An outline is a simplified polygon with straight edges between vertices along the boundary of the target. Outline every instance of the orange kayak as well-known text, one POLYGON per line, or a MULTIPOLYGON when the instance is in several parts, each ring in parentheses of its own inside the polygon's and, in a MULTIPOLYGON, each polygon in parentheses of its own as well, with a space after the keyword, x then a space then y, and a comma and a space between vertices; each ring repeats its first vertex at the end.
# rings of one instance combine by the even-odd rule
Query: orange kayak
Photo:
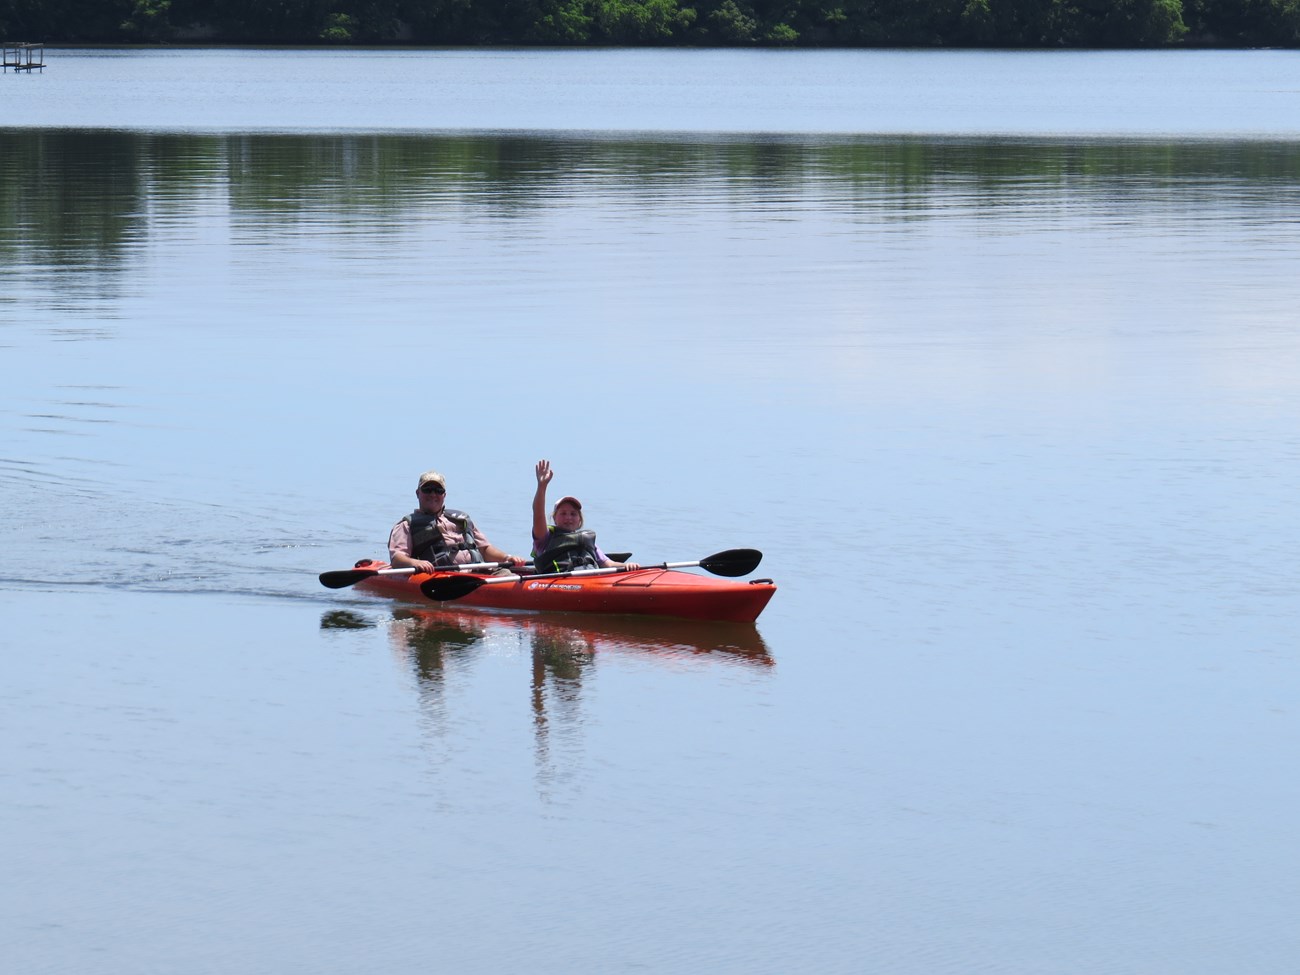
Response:
MULTIPOLYGON (((525 575, 488 576, 474 591, 441 605, 469 608, 643 615, 732 622, 754 622, 777 590, 769 579, 738 581, 659 567, 608 574, 529 578, 525 575)), ((358 589, 427 606, 435 603, 421 592, 421 585, 435 578, 463 578, 464 573, 415 573, 411 574, 375 574, 355 583, 358 589)), ((387 570, 388 564, 369 560, 357 563, 356 569, 387 570)))

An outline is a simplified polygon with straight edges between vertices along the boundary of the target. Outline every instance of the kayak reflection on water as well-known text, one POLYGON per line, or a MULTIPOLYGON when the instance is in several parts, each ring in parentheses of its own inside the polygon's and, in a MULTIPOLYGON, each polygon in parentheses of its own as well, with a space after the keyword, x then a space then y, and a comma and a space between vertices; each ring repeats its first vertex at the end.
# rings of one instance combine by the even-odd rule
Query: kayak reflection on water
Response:
MULTIPOLYGON (((446 619, 415 620, 413 625, 405 625, 393 630, 395 642, 400 639, 399 649, 407 652, 422 688, 426 690, 435 685, 440 689, 448 666, 456 660, 470 656, 471 652, 482 643, 486 632, 483 627, 446 619)), ((394 614, 395 621, 401 621, 409 614, 400 613, 394 614)))
MULTIPOLYGON (((717 623, 646 617, 591 616, 572 614, 537 614, 517 615, 446 609, 428 610, 402 607, 394 609, 392 633, 394 649, 412 664, 420 683, 441 684, 449 662, 467 657, 491 635, 528 637, 533 651, 535 677, 540 669, 568 679, 579 679, 584 664, 599 651, 640 653, 678 658, 685 656, 711 656, 750 666, 771 667, 774 663, 766 644, 754 624, 717 623)), ((322 630, 352 630, 372 628, 378 625, 371 617, 348 610, 336 610, 323 613, 320 624, 322 630)))
POLYGON ((583 614, 499 614, 475 610, 460 611, 444 608, 432 610, 402 608, 394 609, 393 619, 409 622, 413 629, 437 634, 449 628, 463 633, 471 632, 481 641, 489 632, 522 634, 530 637, 535 647, 582 647, 584 653, 607 652, 631 652, 678 657, 689 655, 718 656, 746 665, 772 666, 774 662, 763 638, 753 623, 722 623, 634 616, 594 616, 583 614))
POLYGON ((685 656, 705 656, 753 667, 772 667, 773 661, 754 624, 710 623, 669 619, 568 614, 497 614, 476 610, 402 608, 394 609, 392 635, 394 649, 412 662, 418 683, 421 711, 440 735, 455 725, 447 710, 448 678, 472 663, 483 646, 514 640, 531 648, 530 701, 538 790, 550 797, 566 780, 565 773, 581 763, 584 682, 594 672, 599 653, 619 652, 680 660, 685 656))
MULTIPOLYGON (((581 764, 584 721, 582 703, 584 682, 595 670, 598 653, 619 652, 679 661, 686 657, 706 657, 750 667, 769 668, 775 663, 754 624, 703 622, 664 618, 544 613, 513 614, 445 608, 431 609, 399 607, 392 611, 389 639, 395 657, 414 674, 420 712, 429 732, 440 740, 464 724, 448 708, 449 693, 468 679, 482 649, 491 644, 527 645, 531 652, 529 703, 539 791, 549 799, 567 780, 566 775, 581 764)), ((379 627, 383 620, 349 610, 332 610, 321 615, 321 630, 359 630, 379 627)))

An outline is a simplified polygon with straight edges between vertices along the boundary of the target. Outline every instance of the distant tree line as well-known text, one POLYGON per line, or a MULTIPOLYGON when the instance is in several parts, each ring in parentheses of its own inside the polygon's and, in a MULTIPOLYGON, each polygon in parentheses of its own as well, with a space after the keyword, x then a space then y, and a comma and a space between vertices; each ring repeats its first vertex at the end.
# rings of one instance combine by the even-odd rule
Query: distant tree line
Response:
POLYGON ((0 0, 0 37, 49 43, 216 43, 474 45, 594 45, 872 47, 976 47, 1093 48, 1193 46, 1300 47, 1300 0, 0 0))

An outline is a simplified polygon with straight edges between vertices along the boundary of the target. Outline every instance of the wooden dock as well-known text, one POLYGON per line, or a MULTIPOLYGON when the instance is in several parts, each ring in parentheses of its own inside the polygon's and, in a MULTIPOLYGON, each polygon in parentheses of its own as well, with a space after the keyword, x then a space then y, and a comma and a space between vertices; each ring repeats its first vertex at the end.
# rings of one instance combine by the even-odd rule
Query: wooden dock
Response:
POLYGON ((3 46, 3 69, 6 74, 11 69, 16 72, 38 70, 43 72, 44 64, 44 44, 24 42, 19 43, 5 42, 3 46))

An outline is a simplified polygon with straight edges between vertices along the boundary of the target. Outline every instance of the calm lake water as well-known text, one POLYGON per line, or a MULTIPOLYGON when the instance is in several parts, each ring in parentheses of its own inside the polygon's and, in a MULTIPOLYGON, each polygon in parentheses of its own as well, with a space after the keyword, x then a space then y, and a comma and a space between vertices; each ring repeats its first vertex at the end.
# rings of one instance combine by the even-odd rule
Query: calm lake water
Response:
POLYGON ((0 77, 0 530, 10 560, 0 572, 0 824, 5 844, 0 953, 21 973, 653 972, 1290 974, 1300 949, 1297 761, 1300 319, 1300 55, 1284 52, 1064 54, 888 52, 54 52, 44 74, 0 77), (534 461, 552 459, 556 491, 580 496, 603 545, 650 563, 756 546, 780 590, 755 627, 417 609, 317 585, 317 573, 378 556, 421 471, 434 466, 495 543, 526 549, 534 461))

